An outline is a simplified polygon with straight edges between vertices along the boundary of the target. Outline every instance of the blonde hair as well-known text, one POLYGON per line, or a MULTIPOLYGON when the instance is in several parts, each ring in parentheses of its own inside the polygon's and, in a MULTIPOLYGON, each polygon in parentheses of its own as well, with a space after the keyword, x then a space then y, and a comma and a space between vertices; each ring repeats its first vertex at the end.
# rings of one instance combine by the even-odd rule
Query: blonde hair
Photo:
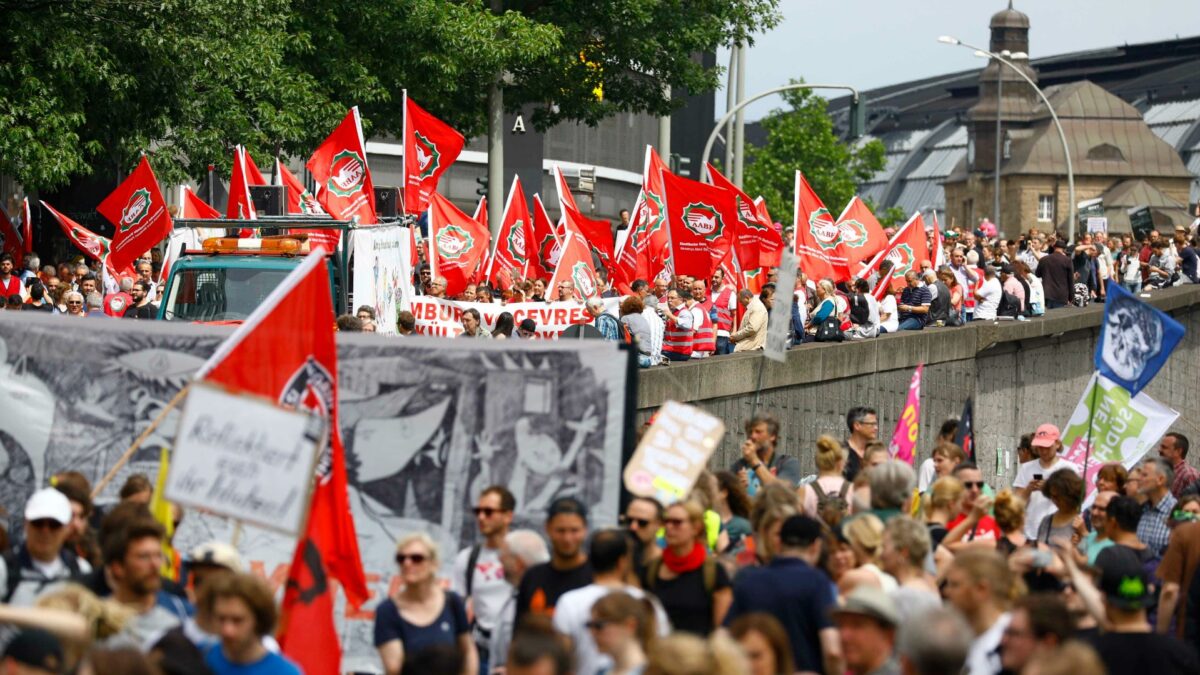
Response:
POLYGON ((959 500, 965 491, 963 483, 958 479, 952 476, 948 476, 937 479, 932 485, 929 492, 928 509, 949 509, 959 500))
POLYGON ((1009 489, 1004 489, 996 495, 993 506, 993 518, 1002 532, 1007 533, 1019 530, 1024 526, 1026 507, 1025 500, 1009 489))
POLYGON ((687 500, 676 502, 667 507, 667 510, 676 507, 684 509, 687 514, 688 519, 697 529, 697 539, 701 540, 705 540, 706 536, 706 529, 704 520, 705 510, 704 506, 694 499, 687 499, 687 500))
POLYGON ((930 456, 941 456, 952 461, 956 465, 966 459, 966 455, 962 448, 954 443, 946 442, 941 442, 936 445, 930 456))
POLYGON ((881 548, 884 526, 881 520, 873 514, 868 513, 859 515, 850 519, 843 528, 843 534, 850 543, 861 550, 873 559, 877 559, 881 548))
POLYGON ((821 435, 817 440, 815 461, 818 469, 822 471, 834 471, 837 467, 838 463, 843 462, 847 459, 848 455, 846 449, 842 447, 840 443, 830 435, 821 435))
MULTIPOLYGON (((39 608, 63 610, 82 616, 87 623, 89 637, 96 642, 103 641, 122 632, 136 614, 133 610, 113 600, 100 598, 88 589, 78 583, 65 583, 42 595, 35 601, 34 606, 39 608)), ((78 664, 90 644, 82 644, 72 641, 63 641, 63 647, 68 664, 78 664)), ((15 570, 9 573, 19 572, 15 570)))
POLYGON ((835 295, 835 291, 834 284, 828 279, 822 279, 818 285, 824 292, 824 297, 832 299, 835 295))
POLYGON ((970 579, 971 583, 983 583, 988 585, 992 598, 1005 609, 1014 600, 1024 595, 1025 589, 1024 583, 1013 575, 1004 557, 994 549, 971 548, 960 552, 953 559, 952 568, 960 570, 970 579))
POLYGON ((748 665, 737 644, 724 632, 715 634, 708 640, 686 633, 675 633, 656 642, 653 652, 648 655, 648 662, 644 671, 644 675, 737 675, 748 671, 748 665))
POLYGON ((648 653, 657 636, 655 609, 648 598, 637 599, 623 591, 614 591, 600 598, 592 605, 591 612, 592 616, 601 620, 613 622, 622 622, 632 618, 635 622, 635 634, 642 649, 648 653))
POLYGON ((688 497, 688 500, 695 500, 706 510, 713 509, 717 499, 716 491, 714 488, 715 476, 705 468, 698 477, 694 487, 688 497))
POLYGON ((413 543, 421 543, 427 550, 432 562, 435 566, 440 559, 440 549, 436 542, 425 532, 415 532, 404 535, 397 541, 396 550, 397 553, 401 552, 404 548, 413 543))

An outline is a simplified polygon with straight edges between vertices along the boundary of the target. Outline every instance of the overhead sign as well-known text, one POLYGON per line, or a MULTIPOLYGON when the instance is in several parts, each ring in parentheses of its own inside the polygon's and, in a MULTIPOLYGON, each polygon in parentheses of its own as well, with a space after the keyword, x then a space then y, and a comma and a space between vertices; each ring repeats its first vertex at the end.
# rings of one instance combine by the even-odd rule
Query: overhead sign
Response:
POLYGON ((215 386, 197 383, 189 391, 172 454, 170 470, 164 492, 168 501, 221 514, 237 520, 293 535, 300 534, 307 510, 318 448, 323 445, 325 422, 323 418, 280 407, 262 398, 235 394, 215 386))
POLYGON ((696 407, 668 400, 657 412, 654 422, 646 432, 624 471, 624 484, 631 493, 639 496, 656 498, 660 503, 669 504, 684 498, 690 492, 724 434, 726 426, 720 419, 696 407))
POLYGON ((788 300, 792 297, 796 281, 799 258, 791 251, 784 251, 781 256, 781 260, 778 270, 775 301, 771 309, 768 324, 768 331, 764 348, 764 357, 780 362, 785 362, 789 335, 791 328, 791 304, 788 300))
POLYGON ((1087 231, 1090 233, 1107 232, 1108 226, 1108 219, 1105 217, 1090 217, 1086 219, 1087 231))

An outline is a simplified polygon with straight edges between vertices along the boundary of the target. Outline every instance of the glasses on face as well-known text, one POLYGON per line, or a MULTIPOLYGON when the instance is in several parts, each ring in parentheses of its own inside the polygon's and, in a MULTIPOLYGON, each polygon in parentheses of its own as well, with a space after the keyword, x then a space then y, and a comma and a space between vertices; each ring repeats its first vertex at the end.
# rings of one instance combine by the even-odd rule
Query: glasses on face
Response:
POLYGON ((662 522, 668 527, 679 527, 686 523, 686 519, 678 518, 667 518, 662 522))
POLYGON ((621 523, 632 528, 642 528, 650 526, 651 521, 647 519, 633 517, 626 515, 622 515, 620 519, 621 523))
POLYGON ((410 562, 415 565, 423 564, 427 560, 427 556, 423 554, 404 554, 402 553, 395 556, 395 560, 398 565, 402 566, 406 564, 406 562, 410 562))
POLYGON ((70 306, 81 306, 84 304, 80 301, 67 301, 66 304, 70 306))
POLYGON ((867 421, 863 420, 865 421, 860 421, 859 424, 861 424, 865 426, 878 426, 878 421, 867 421))
POLYGON ((963 484, 966 489, 983 489, 985 482, 983 481, 963 481, 963 484))
POLYGON ((30 526, 36 529, 48 529, 53 531, 57 531, 63 527, 63 524, 53 519, 37 519, 39 520, 30 521, 30 526))
POLYGON ((596 631, 603 629, 608 623, 608 622, 601 620, 591 620, 585 623, 585 627, 589 630, 596 631))
POLYGON ((476 517, 482 516, 489 518, 495 514, 504 512, 506 510, 489 507, 475 507, 473 510, 476 517))

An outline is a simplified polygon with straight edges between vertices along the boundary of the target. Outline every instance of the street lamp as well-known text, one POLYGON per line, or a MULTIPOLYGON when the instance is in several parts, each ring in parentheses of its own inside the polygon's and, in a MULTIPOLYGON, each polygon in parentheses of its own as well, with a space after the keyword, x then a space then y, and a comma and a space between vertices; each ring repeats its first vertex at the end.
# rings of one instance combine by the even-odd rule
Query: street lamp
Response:
POLYGON ((1057 129, 1063 149, 1066 162, 1070 219, 1068 232, 1069 238, 1069 244, 1074 245, 1077 222, 1077 210, 1071 154, 1064 130, 1056 113, 1042 90, 1019 68, 1009 58, 1028 58, 1024 53, 1009 54, 1005 56, 965 43, 951 36, 942 35, 937 38, 940 43, 963 47, 972 50, 978 55, 983 55, 995 59, 1015 72, 1030 85, 1046 106, 1057 129))

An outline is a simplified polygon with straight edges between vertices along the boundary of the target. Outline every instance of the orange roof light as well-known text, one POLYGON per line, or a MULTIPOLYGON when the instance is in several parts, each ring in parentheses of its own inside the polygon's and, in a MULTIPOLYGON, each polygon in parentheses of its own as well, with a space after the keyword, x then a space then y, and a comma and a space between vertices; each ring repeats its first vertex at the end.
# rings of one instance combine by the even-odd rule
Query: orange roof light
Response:
POLYGON ((277 238, 209 238, 204 240, 202 246, 203 250, 208 253, 260 253, 278 255, 296 255, 302 253, 304 247, 299 239, 288 237, 279 237, 277 238))

